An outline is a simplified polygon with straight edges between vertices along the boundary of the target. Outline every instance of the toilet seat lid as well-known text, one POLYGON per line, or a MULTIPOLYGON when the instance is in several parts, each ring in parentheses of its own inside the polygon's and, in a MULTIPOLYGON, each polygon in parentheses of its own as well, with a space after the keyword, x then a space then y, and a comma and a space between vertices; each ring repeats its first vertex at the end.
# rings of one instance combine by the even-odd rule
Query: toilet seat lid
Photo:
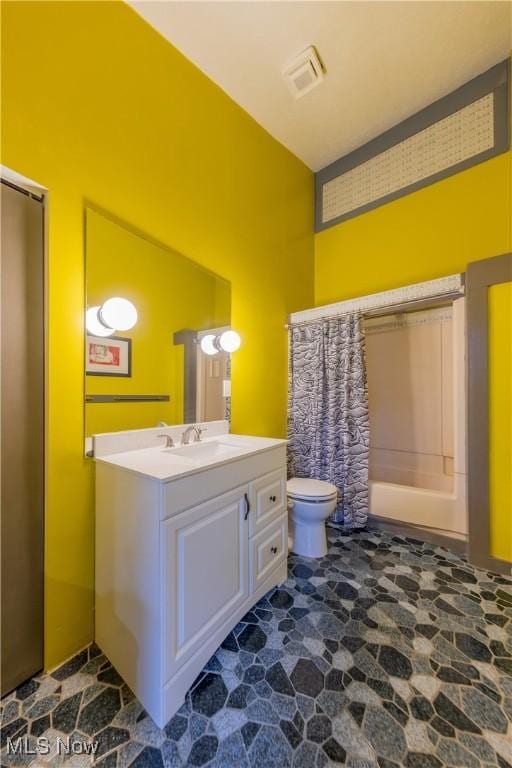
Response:
POLYGON ((298 498, 313 498, 317 499, 324 498, 328 498, 338 494, 336 486, 328 482, 320 480, 308 478, 298 478, 294 477, 287 481, 287 491, 288 495, 298 498))

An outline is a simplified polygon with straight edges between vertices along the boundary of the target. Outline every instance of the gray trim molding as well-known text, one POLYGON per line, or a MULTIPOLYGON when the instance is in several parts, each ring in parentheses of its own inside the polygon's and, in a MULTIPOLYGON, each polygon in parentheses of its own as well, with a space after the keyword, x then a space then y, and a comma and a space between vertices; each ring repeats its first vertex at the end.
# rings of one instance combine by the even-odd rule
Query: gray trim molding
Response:
POLYGON ((166 402, 170 401, 170 395, 118 394, 86 394, 85 399, 85 403, 120 403, 143 402, 166 402))
POLYGON ((506 59, 449 94, 423 109, 357 149, 334 162, 315 174, 315 231, 318 232, 378 207, 498 155, 508 150, 510 146, 510 59, 506 59), (322 222, 323 196, 323 188, 324 184, 365 162, 492 92, 494 93, 494 143, 493 147, 428 177, 326 222, 322 222))
POLYGON ((512 563, 490 555, 489 448, 489 399, 488 290, 490 286, 512 281, 512 252, 492 258, 470 263, 466 273, 467 347, 468 374, 467 391, 468 461, 468 559, 473 565, 487 570, 510 575, 512 563))
POLYGON ((197 331, 186 329, 174 333, 173 338, 174 345, 184 345, 184 404, 183 423, 196 423, 197 376, 197 331))
POLYGON ((448 534, 443 534, 431 529, 410 523, 389 518, 383 518, 376 516, 368 515, 368 527, 380 530, 392 532, 396 534, 417 539, 447 548, 460 554, 466 554, 467 550, 467 541, 453 537, 448 534))

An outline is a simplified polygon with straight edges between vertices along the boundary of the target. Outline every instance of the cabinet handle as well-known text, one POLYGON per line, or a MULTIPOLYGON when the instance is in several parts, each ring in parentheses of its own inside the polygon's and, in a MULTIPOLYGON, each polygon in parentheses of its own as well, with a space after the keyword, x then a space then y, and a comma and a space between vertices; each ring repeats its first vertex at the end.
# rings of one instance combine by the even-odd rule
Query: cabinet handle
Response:
POLYGON ((277 497, 275 495, 271 495, 270 497, 270 501, 273 502, 275 502, 277 497))
POLYGON ((277 551, 277 547, 273 546, 272 548, 271 546, 271 552, 272 554, 276 554, 278 550, 277 551))
POLYGON ((250 504, 249 499, 247 493, 244 493, 245 507, 244 521, 245 520, 247 520, 250 510, 250 504))

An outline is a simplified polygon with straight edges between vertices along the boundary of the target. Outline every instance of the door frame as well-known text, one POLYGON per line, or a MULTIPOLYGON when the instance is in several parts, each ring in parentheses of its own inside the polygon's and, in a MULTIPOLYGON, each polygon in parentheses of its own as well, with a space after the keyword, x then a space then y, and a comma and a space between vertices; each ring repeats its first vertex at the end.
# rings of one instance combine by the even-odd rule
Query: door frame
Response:
POLYGON ((224 332, 230 330, 230 326, 223 326, 207 329, 197 332, 196 337, 196 386, 195 397, 196 419, 198 422, 204 421, 204 376, 205 356, 201 349, 200 344, 202 338, 207 335, 213 335, 218 336, 224 332))
POLYGON ((489 460, 489 346, 488 288, 492 286, 512 281, 512 253, 506 253, 498 256, 470 263, 466 272, 467 374, 468 486, 468 559, 474 565, 483 569, 507 575, 511 573, 512 563, 490 554, 490 483, 489 460))

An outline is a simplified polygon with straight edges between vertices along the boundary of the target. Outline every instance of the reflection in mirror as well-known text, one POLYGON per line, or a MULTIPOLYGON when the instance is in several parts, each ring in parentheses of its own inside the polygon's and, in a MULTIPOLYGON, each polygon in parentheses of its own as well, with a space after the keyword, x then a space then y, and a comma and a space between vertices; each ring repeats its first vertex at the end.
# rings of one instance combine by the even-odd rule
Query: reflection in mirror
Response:
MULTIPOLYGON (((86 435, 175 424, 230 418, 230 354, 221 350, 214 355, 206 355, 201 348, 201 339, 208 334, 218 336, 230 327, 230 284, 187 258, 147 239, 92 209, 86 209, 86 287, 89 329, 86 333, 85 386, 86 404, 85 409, 86 435), (111 325, 115 324, 115 310, 123 310, 136 323, 128 330, 112 330, 108 336, 100 335, 106 324, 103 309, 111 325), (118 297, 131 301, 136 313, 126 304, 106 301, 118 297)), ((125 318, 119 317, 118 328, 129 324, 125 318)))

